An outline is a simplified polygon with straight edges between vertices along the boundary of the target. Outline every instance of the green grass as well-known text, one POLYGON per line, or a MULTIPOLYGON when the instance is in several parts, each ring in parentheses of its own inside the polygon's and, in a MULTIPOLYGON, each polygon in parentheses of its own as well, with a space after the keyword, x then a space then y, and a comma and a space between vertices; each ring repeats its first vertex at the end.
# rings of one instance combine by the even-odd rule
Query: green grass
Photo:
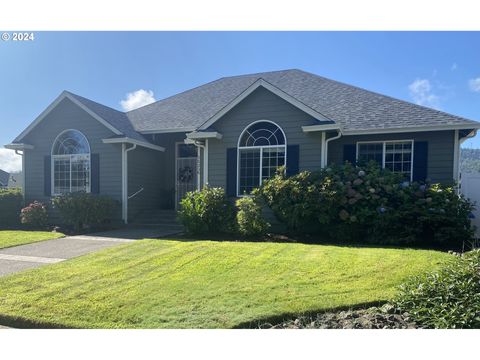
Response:
POLYGON ((4 230, 0 230, 0 249, 14 246, 27 244, 61 237, 65 236, 61 233, 48 232, 36 231, 20 231, 18 230, 14 231, 4 230))
POLYGON ((100 252, 0 279, 0 320, 27 321, 44 325, 87 328, 229 328, 260 319, 336 308, 388 300, 395 292, 397 286, 410 275, 428 270, 447 259, 450 255, 436 251, 332 246, 284 243, 142 240, 104 250, 100 252))

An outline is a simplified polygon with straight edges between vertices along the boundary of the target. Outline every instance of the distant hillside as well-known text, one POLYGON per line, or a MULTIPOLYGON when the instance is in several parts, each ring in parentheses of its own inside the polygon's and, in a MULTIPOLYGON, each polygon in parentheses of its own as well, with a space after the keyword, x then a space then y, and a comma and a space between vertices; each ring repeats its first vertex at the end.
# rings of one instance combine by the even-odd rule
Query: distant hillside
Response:
POLYGON ((472 149, 467 148, 461 149, 460 160, 460 171, 464 173, 469 173, 476 172, 480 173, 480 149, 472 149))

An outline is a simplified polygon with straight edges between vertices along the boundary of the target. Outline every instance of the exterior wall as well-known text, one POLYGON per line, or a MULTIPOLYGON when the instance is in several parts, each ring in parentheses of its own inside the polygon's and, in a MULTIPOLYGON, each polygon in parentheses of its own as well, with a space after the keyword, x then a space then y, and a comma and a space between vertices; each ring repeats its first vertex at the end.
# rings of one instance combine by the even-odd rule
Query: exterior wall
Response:
POLYGON ((161 195, 160 208, 173 209, 175 205, 175 168, 176 156, 175 151, 177 142, 183 142, 186 137, 186 133, 169 133, 167 134, 157 134, 149 137, 149 140, 154 143, 165 148, 165 152, 158 154, 161 159, 160 162, 160 166, 161 170, 159 175, 161 179, 159 183, 161 191, 161 195))
POLYGON ((453 179, 454 136, 454 131, 437 131, 433 132, 421 132, 411 133, 366 135, 356 136, 343 136, 337 140, 332 140, 329 145, 328 154, 328 164, 336 163, 339 164, 343 163, 343 149, 345 144, 354 144, 359 141, 405 140, 424 141, 428 141, 428 163, 427 176, 432 182, 451 183, 453 179))
POLYGON ((132 195, 136 192, 143 188, 144 190, 128 201, 129 220, 133 218, 141 211, 151 209, 160 208, 162 203, 162 184, 166 174, 163 171, 162 165, 165 159, 164 153, 158 151, 136 146, 138 147, 134 150, 128 152, 128 196, 132 195))
POLYGON ((209 139, 209 185, 217 187, 226 187, 226 152, 227 148, 237 147, 239 137, 244 128, 253 122, 259 120, 270 120, 278 124, 285 133, 288 145, 299 145, 299 170, 317 170, 321 168, 321 133, 303 133, 301 126, 315 124, 315 119, 264 88, 259 88, 251 94, 211 127, 223 134, 222 140, 209 139))
MULTIPOLYGON (((98 153, 100 160, 100 193, 121 201, 122 186, 121 181, 121 145, 115 144, 104 144, 101 140, 115 134, 68 99, 64 99, 42 120, 25 138, 23 142, 33 145, 34 149, 25 151, 25 198, 27 203, 36 200, 49 204, 50 199, 44 195, 44 157, 51 154, 51 149, 54 141, 61 132, 68 129, 75 129, 81 131, 88 139, 92 153, 98 153)), ((122 216, 119 209, 118 217, 122 216)))

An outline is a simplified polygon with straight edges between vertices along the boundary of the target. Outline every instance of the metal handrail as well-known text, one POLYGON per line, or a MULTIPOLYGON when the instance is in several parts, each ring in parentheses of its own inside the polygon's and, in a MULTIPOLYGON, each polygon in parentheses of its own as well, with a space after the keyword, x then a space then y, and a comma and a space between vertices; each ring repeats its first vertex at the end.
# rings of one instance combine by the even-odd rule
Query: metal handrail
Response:
POLYGON ((134 197, 141 193, 141 192, 145 190, 144 189, 142 186, 142 188, 138 190, 138 191, 133 194, 129 196, 128 195, 128 200, 129 200, 134 197))

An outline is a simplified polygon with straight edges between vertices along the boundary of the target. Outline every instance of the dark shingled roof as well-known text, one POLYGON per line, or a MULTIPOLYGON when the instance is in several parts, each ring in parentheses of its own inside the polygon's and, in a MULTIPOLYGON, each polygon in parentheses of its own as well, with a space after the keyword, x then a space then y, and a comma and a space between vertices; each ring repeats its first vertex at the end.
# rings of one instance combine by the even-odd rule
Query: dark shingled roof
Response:
POLYGON ((71 94, 116 128, 130 137, 141 136, 136 132, 172 129, 198 128, 258 80, 263 79, 304 104, 338 124, 345 130, 393 129, 398 128, 410 128, 431 126, 448 125, 457 125, 478 127, 479 123, 474 121, 379 94, 302 71, 294 69, 237 76, 223 78, 128 112, 124 113, 107 107, 76 95, 71 94))
POLYGON ((139 133, 135 130, 132 124, 129 120, 125 113, 119 111, 83 97, 70 92, 66 92, 80 102, 96 114, 106 121, 112 126, 119 131, 124 135, 130 138, 142 141, 148 141, 139 133))

